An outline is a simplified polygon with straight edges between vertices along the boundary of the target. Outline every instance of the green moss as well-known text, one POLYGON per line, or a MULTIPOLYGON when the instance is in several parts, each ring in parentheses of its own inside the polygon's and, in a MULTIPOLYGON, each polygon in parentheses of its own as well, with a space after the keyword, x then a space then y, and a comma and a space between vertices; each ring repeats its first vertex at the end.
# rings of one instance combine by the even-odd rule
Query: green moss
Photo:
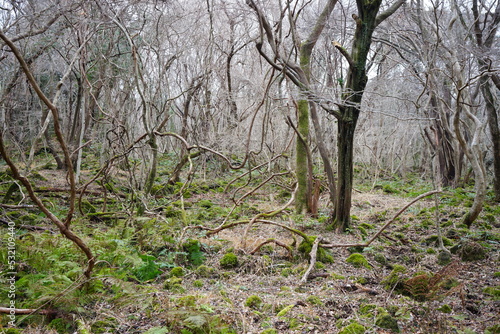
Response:
POLYGON ((213 204, 211 200, 199 200, 201 201, 197 202, 197 205, 203 208, 209 209, 210 208, 214 205, 213 204))
POLYGON ((182 278, 177 277, 174 277, 167 279, 164 284, 164 288, 167 290, 178 293, 182 293, 185 292, 185 288, 182 285, 182 278))
POLYGON ((445 304, 436 309, 442 313, 446 313, 448 314, 452 312, 452 308, 447 304, 445 304))
POLYGON ((378 253, 374 255, 374 260, 379 263, 383 265, 385 265, 387 264, 387 260, 385 256, 381 253, 378 253))
POLYGON ((20 334, 24 333, 19 329, 13 328, 9 328, 5 329, 3 333, 8 334, 20 334))
POLYGON ((373 311, 378 307, 374 304, 361 304, 361 305, 359 308, 359 313, 364 316, 369 317, 373 317, 373 311))
POLYGON ((500 324, 497 324, 493 326, 486 329, 485 334, 500 334, 500 324))
POLYGON ((289 313, 291 310, 295 305, 296 304, 291 304, 293 305, 289 305, 280 310, 277 314, 278 317, 282 317, 289 313))
POLYGON ((330 273, 331 278, 334 279, 340 280, 345 279, 345 276, 335 273, 331 272, 333 273, 330 273))
POLYGON ((324 305, 324 304, 321 299, 317 296, 313 295, 311 295, 306 298, 306 300, 307 302, 313 305, 317 305, 320 306, 324 305))
POLYGON ((359 226, 364 228, 368 230, 370 229, 374 229, 376 227, 372 224, 366 223, 361 223, 359 226))
POLYGON ((119 325, 118 321, 115 318, 111 317, 104 318, 106 319, 95 321, 91 326, 91 332, 95 334, 99 334, 111 332, 115 332, 119 325))
MULTIPOLYGON (((424 239, 423 243, 426 245, 431 246, 435 246, 435 247, 439 246, 439 237, 436 235, 432 235, 424 239)), ((449 247, 453 245, 453 242, 449 239, 448 238, 443 236, 442 238, 444 246, 449 247)))
POLYGON ((199 288, 203 287, 204 284, 203 281, 199 280, 194 280, 193 282, 193 286, 199 288))
POLYGON ((195 307, 197 303, 197 299, 195 296, 191 295, 186 295, 188 296, 179 297, 176 301, 177 305, 183 307, 195 307))
POLYGON ((169 276, 172 277, 183 277, 185 274, 185 272, 183 268, 181 267, 175 267, 171 269, 170 272, 169 276))
POLYGON ((81 201, 81 206, 83 213, 87 213, 85 214, 92 213, 96 213, 97 211, 96 207, 89 202, 89 201, 85 199, 81 201))
POLYGON ((394 264, 393 269, 389 275, 384 278, 381 282, 385 289, 390 290, 394 289, 398 289, 398 290, 402 288, 402 278, 407 269, 404 266, 400 265, 395 265, 394 264))
POLYGON ((62 334, 70 332, 71 326, 72 328, 71 323, 67 322, 69 321, 61 318, 56 318, 49 323, 48 327, 55 330, 58 333, 62 334))
POLYGON ((278 333, 275 329, 269 328, 261 332, 261 334, 278 334, 278 333))
POLYGON ((220 264, 222 268, 228 269, 235 268, 239 266, 239 261, 237 256, 233 253, 226 253, 220 260, 220 264))
POLYGON ((399 190, 395 188, 390 184, 385 184, 382 186, 382 190, 386 193, 391 194, 396 194, 400 192, 399 190))
POLYGON ((352 322, 352 323, 341 329, 338 334, 364 334, 366 330, 366 328, 362 325, 356 322, 352 322))
POLYGON ((399 333, 400 331, 397 320, 389 314, 382 314, 377 317, 375 324, 379 327, 386 329, 388 329, 394 332, 399 333))
POLYGON ((299 328, 302 324, 297 318, 290 318, 289 321, 288 326, 289 324, 289 329, 295 329, 299 328))
POLYGON ((484 288, 483 292, 493 297, 493 300, 498 301, 500 301, 500 286, 495 286, 497 287, 490 287, 484 288))
POLYGON ((196 268, 195 273, 198 277, 207 278, 212 278, 217 276, 217 272, 215 268, 204 265, 201 265, 196 268))
POLYGON ((358 268, 363 267, 370 269, 372 268, 369 264, 365 257, 361 254, 357 253, 352 253, 346 260, 346 262, 351 264, 358 268))
POLYGON ((262 300, 259 296, 255 295, 252 295, 248 297, 245 302, 245 306, 246 306, 253 309, 260 309, 260 308, 262 305, 262 300))
POLYGON ((181 218, 182 216, 182 210, 176 208, 172 206, 168 206, 163 208, 163 213, 164 217, 171 218, 181 218))
MULTIPOLYGON (((314 237, 309 237, 309 241, 303 240, 300 244, 298 248, 298 251, 308 257, 312 249, 312 245, 314 242, 316 238, 316 236, 312 236, 314 237)), ((329 252, 329 251, 323 248, 318 248, 317 253, 317 260, 324 263, 331 263, 335 262, 333 257, 329 252)))

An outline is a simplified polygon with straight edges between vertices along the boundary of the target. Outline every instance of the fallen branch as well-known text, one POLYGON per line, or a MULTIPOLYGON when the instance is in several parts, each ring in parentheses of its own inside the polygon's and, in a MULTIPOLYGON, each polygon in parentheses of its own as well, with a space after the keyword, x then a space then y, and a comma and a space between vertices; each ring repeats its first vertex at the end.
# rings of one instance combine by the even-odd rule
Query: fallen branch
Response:
POLYGON ((321 237, 318 236, 315 240, 312 246, 312 248, 310 254, 310 263, 308 268, 304 274, 300 282, 301 284, 306 283, 309 276, 311 272, 315 265, 317 256, 318 247, 321 240, 321 237))
POLYGON ((0 307, 0 313, 7 314, 20 315, 24 315, 37 314, 51 316, 56 316, 59 312, 55 310, 45 309, 20 309, 14 308, 0 307))
POLYGON ((10 209, 16 209, 31 208, 35 208, 35 206, 33 205, 14 205, 4 204, 0 204, 0 207, 10 209))
POLYGON ((438 190, 434 190, 423 194, 419 196, 405 206, 396 213, 394 217, 381 227, 378 232, 375 233, 366 243, 344 244, 321 244, 320 246, 324 248, 350 247, 368 247, 387 227, 395 221, 397 217, 398 217, 412 205, 418 201, 424 198, 442 191, 438 190))

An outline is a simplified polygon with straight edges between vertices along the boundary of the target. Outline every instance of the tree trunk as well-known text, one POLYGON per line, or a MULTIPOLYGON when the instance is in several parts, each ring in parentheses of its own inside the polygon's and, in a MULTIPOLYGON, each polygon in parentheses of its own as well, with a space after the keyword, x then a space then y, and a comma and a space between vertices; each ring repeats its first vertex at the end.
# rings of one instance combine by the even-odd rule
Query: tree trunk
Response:
POLYGON ((360 111, 354 110, 350 113, 354 113, 355 118, 351 120, 338 120, 338 134, 337 138, 338 154, 338 164, 337 171, 338 175, 337 194, 333 214, 333 226, 335 230, 340 232, 346 230, 350 223, 350 212, 352 199, 353 179, 353 154, 354 134, 357 121, 357 116, 360 111))
POLYGON ((500 202, 500 130, 499 126, 498 113, 495 107, 493 95, 490 88, 487 78, 482 77, 481 82, 481 91, 486 103, 486 108, 489 128, 490 130, 491 139, 493 143, 493 157, 494 179, 493 186, 495 197, 495 202, 500 202))
POLYGON ((308 169, 308 156, 307 152, 308 150, 307 143, 309 135, 309 104, 307 100, 299 100, 297 111, 298 125, 297 129, 303 140, 297 138, 296 143, 296 174, 298 185, 295 202, 296 213, 302 213, 309 212, 309 208, 308 206, 310 195, 310 185, 308 181, 309 170, 308 169))
POLYGON ((344 231, 349 227, 353 181, 353 156, 354 134, 360 110, 360 106, 365 87, 367 83, 366 66, 374 29, 385 17, 377 17, 378 11, 382 0, 367 1, 369 0, 357 0, 359 17, 353 13, 353 18, 356 23, 356 29, 352 46, 352 50, 350 55, 338 44, 334 45, 346 56, 350 66, 349 67, 346 86, 343 95, 344 104, 340 109, 341 116, 338 120, 338 183, 336 201, 332 215, 333 228, 337 231, 344 231))

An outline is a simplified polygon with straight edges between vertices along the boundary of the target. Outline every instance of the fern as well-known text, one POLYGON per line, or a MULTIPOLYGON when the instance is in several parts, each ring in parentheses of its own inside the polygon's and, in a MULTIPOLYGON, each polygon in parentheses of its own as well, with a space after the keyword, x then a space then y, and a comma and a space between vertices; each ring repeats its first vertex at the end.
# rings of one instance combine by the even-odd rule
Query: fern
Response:
POLYGON ((155 278, 163 272, 159 269, 159 265, 155 262, 156 258, 150 255, 138 255, 144 261, 143 265, 133 271, 133 273, 138 280, 142 282, 151 280, 155 278))

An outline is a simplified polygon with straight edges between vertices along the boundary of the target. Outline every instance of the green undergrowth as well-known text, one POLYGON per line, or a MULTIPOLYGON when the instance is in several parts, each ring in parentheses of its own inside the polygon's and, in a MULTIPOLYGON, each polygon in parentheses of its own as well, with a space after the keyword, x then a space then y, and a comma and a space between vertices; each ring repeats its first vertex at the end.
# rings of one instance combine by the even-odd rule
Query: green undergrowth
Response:
MULTIPOLYGON (((271 219, 288 225, 294 230, 281 234, 292 245, 287 248, 271 242, 252 255, 246 254, 220 235, 206 237, 206 229, 191 228, 195 226, 214 228, 224 223, 242 222, 279 206, 290 198, 294 180, 290 177, 281 177, 250 195, 233 207, 236 200, 259 185, 268 175, 255 170, 250 177, 235 179, 245 171, 224 170, 222 162, 207 161, 208 178, 197 175, 190 179, 168 184, 169 173, 175 165, 166 157, 161 158, 157 177, 151 195, 132 189, 126 173, 100 179, 98 185, 107 191, 107 196, 85 195, 72 220, 72 229, 90 248, 98 259, 89 282, 81 276, 87 260, 72 243, 61 236, 40 210, 26 207, 4 211, 4 218, 16 222, 16 307, 55 309, 63 314, 48 325, 59 333, 77 332, 79 324, 71 320, 73 315, 92 320, 85 324, 93 333, 124 332, 124 323, 161 320, 162 324, 145 329, 145 333, 241 333, 240 319, 243 315, 226 311, 243 307, 253 322, 259 323, 261 332, 304 331, 321 322, 305 310, 332 311, 339 333, 358 333, 384 331, 398 332, 410 312, 405 308, 381 307, 362 293, 357 307, 353 301, 346 312, 327 297, 348 283, 375 289, 379 287, 394 296, 399 294, 411 302, 424 303, 457 290, 461 284, 455 272, 414 272, 414 268, 425 267, 424 256, 435 256, 440 251, 436 231, 435 208, 430 204, 412 206, 370 246, 346 249, 352 254, 338 257, 338 266, 332 265, 339 254, 338 250, 318 249, 314 274, 321 274, 311 280, 316 289, 309 294, 306 286, 279 290, 280 301, 260 291, 249 291, 254 286, 236 282, 244 274, 265 278, 260 286, 282 285, 279 280, 298 281, 305 272, 316 235, 327 239, 332 236, 326 227, 330 208, 320 207, 318 218, 294 213, 292 206, 271 219), (95 312, 100 308, 132 313, 126 320, 95 312), (40 226, 48 230, 31 230, 20 225, 40 226), (347 319, 351 312, 355 312, 357 320, 347 319)), ((457 260, 464 262, 483 261, 491 256, 500 242, 495 229, 500 212, 489 196, 475 229, 467 229, 458 222, 471 199, 471 189, 446 189, 439 197, 439 222, 444 234, 444 244, 457 260), (471 259, 468 254, 476 254, 484 250, 480 258, 471 259)), ((365 182, 358 188, 409 200, 431 189, 429 184, 410 174, 404 178, 382 174, 378 182, 365 182)), ((353 224, 348 232, 353 239, 367 239, 393 216, 392 208, 373 209, 370 205, 364 215, 352 216, 353 224)), ((24 195, 7 173, 0 173, 0 198, 5 205, 19 203, 24 195)), ((64 217, 68 211, 66 194, 40 192, 43 201, 57 217, 64 217)), ((481 292, 490 300, 499 301, 498 285, 481 287, 481 292)), ((20 327, 45 323, 42 316, 20 317, 20 327)), ((8 305, 6 285, 0 285, 0 305, 8 305)), ((248 230, 272 238, 256 224, 248 230)), ((0 263, 7 263, 7 249, 0 248, 0 263)), ((48 181, 34 171, 30 177, 43 183, 48 181)), ((6 226, 1 225, 0 230, 6 235, 6 226)), ((448 314, 443 306, 439 313, 448 314)))

